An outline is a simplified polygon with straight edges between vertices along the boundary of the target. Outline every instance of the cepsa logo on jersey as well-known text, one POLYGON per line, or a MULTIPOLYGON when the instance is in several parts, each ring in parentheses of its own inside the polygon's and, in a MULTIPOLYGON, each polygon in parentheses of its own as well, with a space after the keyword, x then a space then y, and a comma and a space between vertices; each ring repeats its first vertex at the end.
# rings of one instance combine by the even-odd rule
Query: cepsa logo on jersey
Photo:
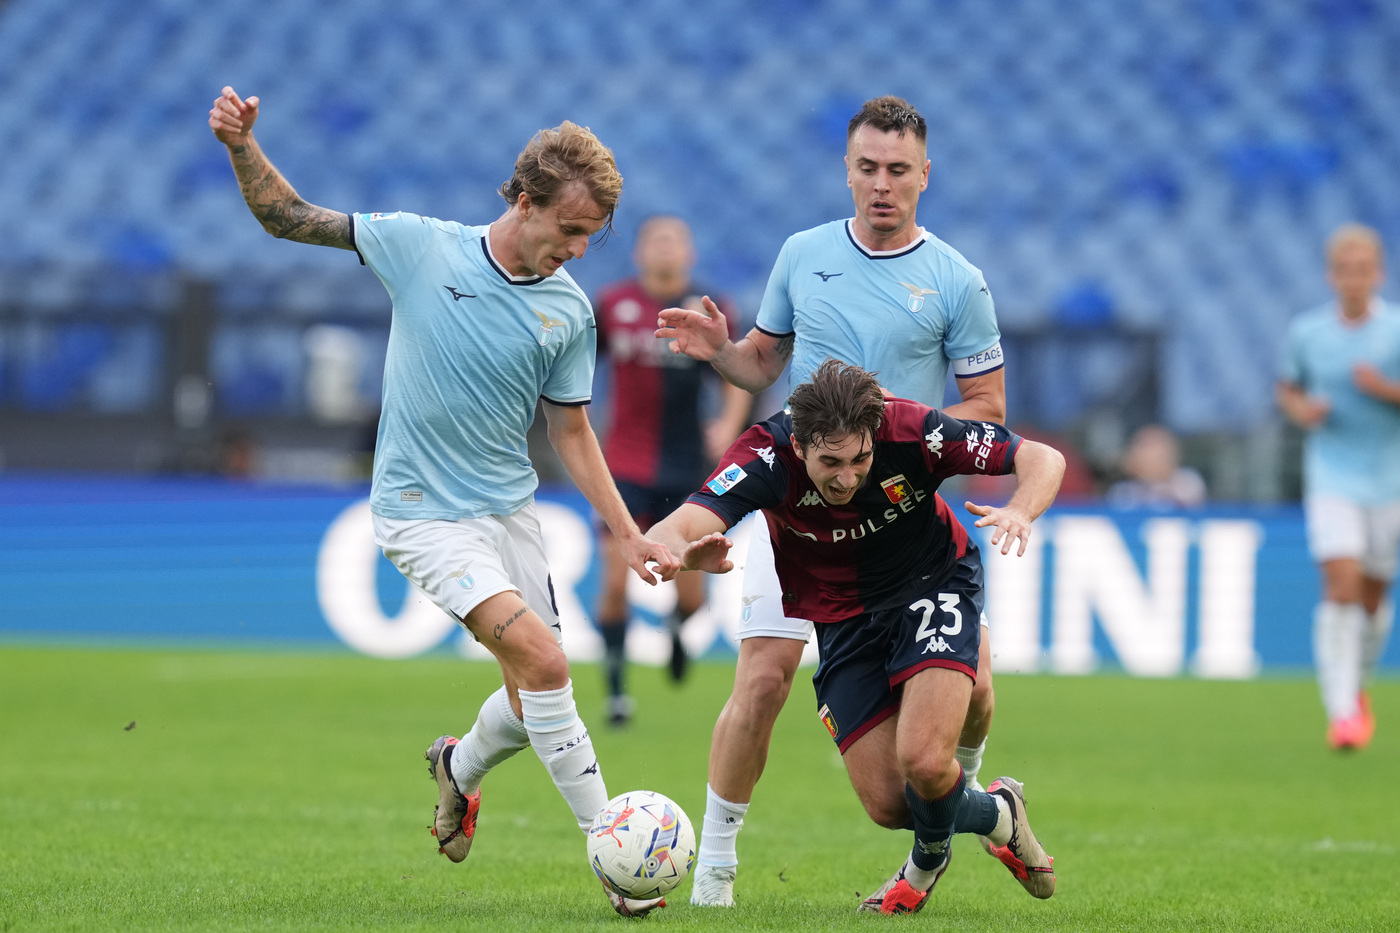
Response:
POLYGON ((705 484, 715 496, 721 496, 731 489, 747 476, 746 472, 736 463, 732 463, 712 479, 705 484))
POLYGON ((985 470, 987 466, 987 458, 991 452, 995 434, 995 428, 990 424, 984 422, 980 424, 984 432, 979 440, 975 427, 970 427, 966 436, 967 450, 975 455, 974 465, 980 470, 985 470))

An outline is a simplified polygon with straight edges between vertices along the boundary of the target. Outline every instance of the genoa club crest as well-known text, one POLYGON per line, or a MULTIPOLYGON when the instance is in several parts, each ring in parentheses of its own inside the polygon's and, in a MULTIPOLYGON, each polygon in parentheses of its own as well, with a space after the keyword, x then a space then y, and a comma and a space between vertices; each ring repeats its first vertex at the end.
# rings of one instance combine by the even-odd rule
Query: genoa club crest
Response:
POLYGON ((912 488, 903 474, 898 474, 882 482, 881 486, 890 502, 897 504, 912 496, 912 488))

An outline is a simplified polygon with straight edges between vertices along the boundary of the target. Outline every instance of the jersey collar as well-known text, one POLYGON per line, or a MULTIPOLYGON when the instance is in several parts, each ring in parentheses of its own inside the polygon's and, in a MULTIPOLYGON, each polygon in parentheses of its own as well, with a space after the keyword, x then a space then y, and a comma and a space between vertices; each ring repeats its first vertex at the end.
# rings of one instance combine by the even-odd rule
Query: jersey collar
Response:
POLYGON ((918 249, 932 237, 924 228, 918 228, 918 235, 914 242, 907 246, 894 250, 877 251, 868 249, 856 238, 853 232, 853 219, 848 219, 845 223, 844 228, 849 240, 856 249, 868 258, 877 260, 897 258, 911 253, 918 249))
POLYGON ((481 236, 480 241, 483 253, 489 265, 508 285, 525 286, 536 284, 544 280, 545 276, 512 276, 494 256, 489 243, 490 226, 481 236))

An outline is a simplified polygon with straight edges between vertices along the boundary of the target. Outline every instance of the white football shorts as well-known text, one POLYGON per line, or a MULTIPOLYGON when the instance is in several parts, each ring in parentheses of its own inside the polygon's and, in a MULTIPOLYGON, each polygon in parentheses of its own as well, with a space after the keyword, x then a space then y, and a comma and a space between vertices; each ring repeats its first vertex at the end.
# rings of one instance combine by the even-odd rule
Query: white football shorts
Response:
POLYGON ((514 591, 551 627, 557 642, 562 638, 538 517, 533 501, 513 514, 451 520, 401 520, 373 514, 375 542, 394 565, 438 606, 460 621, 484 600, 501 592, 514 591))
POLYGON ((1309 551, 1315 562, 1346 558, 1359 559, 1366 577, 1389 581, 1395 576, 1400 548, 1400 501, 1377 506, 1364 506, 1340 496, 1328 494, 1307 495, 1304 504, 1309 551))
POLYGON ((783 612, 782 589, 777 576, 767 519, 759 513, 755 518, 743 579, 741 616, 736 636, 738 640, 756 636, 786 638, 806 642, 814 633, 814 624, 808 620, 786 617, 783 612))

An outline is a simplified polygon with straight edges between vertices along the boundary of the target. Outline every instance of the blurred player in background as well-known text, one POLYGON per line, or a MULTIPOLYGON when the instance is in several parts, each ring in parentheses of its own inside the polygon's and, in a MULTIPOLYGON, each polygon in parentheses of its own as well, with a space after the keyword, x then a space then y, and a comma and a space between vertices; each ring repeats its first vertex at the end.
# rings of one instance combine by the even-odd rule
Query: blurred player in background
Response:
MULTIPOLYGON (((916 223, 917 204, 929 176, 926 121, 906 100, 887 96, 868 101, 848 123, 847 179, 855 204, 855 217, 800 232, 787 240, 771 274, 754 330, 737 343, 730 340, 724 315, 708 300, 701 312, 670 308, 661 314, 657 335, 674 338, 673 350, 711 363, 727 381, 756 393, 772 385, 792 359, 792 385, 804 382, 828 356, 873 371, 894 395, 939 408, 951 366, 962 400, 947 412, 963 420, 1005 421, 1004 372, 993 302, 980 270, 916 223)), ((711 749, 707 798, 692 903, 730 906, 737 867, 736 837, 765 764, 772 731, 813 628, 810 621, 788 615, 794 601, 779 587, 765 525, 758 523, 745 570, 739 658, 734 689, 715 727, 711 749)), ((974 788, 993 712, 990 641, 984 631, 967 719, 956 754, 974 788)))
MULTIPOLYGON (((722 411, 706 425, 702 413, 704 380, 710 369, 692 358, 670 352, 666 342, 655 336, 655 320, 664 307, 700 308, 702 290, 690 280, 696 257, 690 228, 681 218, 658 214, 641 224, 633 256, 638 276, 606 287, 596 305, 601 350, 612 367, 612 412, 602 449, 623 500, 642 529, 679 506, 709 471, 709 466, 745 428, 752 397, 744 390, 722 381, 722 411)), ((625 641, 628 613, 626 586, 629 565, 605 525, 600 531, 604 570, 598 618, 604 642, 609 722, 623 726, 632 716, 632 701, 625 691, 625 641)), ((677 577, 678 604, 666 621, 672 642, 669 672, 674 681, 684 679, 687 661, 680 628, 705 602, 704 579, 696 573, 677 577)), ((738 320, 733 308, 721 299, 728 320, 738 320)))
POLYGON ((1050 898, 1056 885, 1051 861, 1028 826, 1022 786, 1008 777, 993 782, 990 793, 970 786, 955 755, 978 666, 984 575, 979 549, 936 491, 944 478, 958 474, 1015 472, 1018 489, 1003 509, 967 504, 979 527, 993 527, 991 543, 1024 555, 1033 520, 1052 503, 1064 470, 1064 459, 1052 448, 1019 438, 998 424, 963 421, 906 399, 885 399, 876 378, 859 368, 828 360, 790 396, 789 410, 747 430, 720 460, 708 483, 648 534, 682 557, 682 568, 727 571, 725 530, 760 508, 770 529, 778 578, 796 614, 815 622, 821 663, 814 677, 819 715, 837 744, 853 786, 872 821, 889 829, 914 829, 914 846, 904 865, 858 909, 886 914, 917 912, 951 861, 951 835, 969 831, 989 837, 994 853, 1035 897, 1050 898))
MULTIPOLYGON (((588 130, 571 123, 537 133, 517 159, 513 177, 499 189, 509 207, 493 224, 470 227, 406 213, 345 214, 306 203, 272 165, 252 136, 260 102, 225 88, 210 112, 210 128, 228 150, 244 199, 265 230, 280 238, 356 251, 383 282, 394 303, 370 501, 376 542, 400 571, 471 632, 499 661, 504 683, 483 705, 467 737, 441 736, 426 752, 439 794, 433 829, 440 850, 456 863, 467 857, 476 827, 482 779, 492 768, 526 747, 533 747, 584 831, 609 798, 588 733, 576 710, 533 496, 538 480, 526 454, 526 432, 542 399, 552 444, 576 485, 608 524, 628 565, 649 583, 655 581, 646 563, 654 560, 665 579, 674 575, 679 563, 665 549, 642 537, 615 488, 583 407, 590 399, 596 345, 590 302, 561 266, 585 254, 590 237, 610 224, 622 183, 611 152, 588 130)), ((627 900, 608 893, 615 909, 623 915, 644 914, 660 902, 627 900)))
POLYGON ((1321 568, 1323 597, 1314 614, 1314 656, 1323 704, 1329 721, 1327 739, 1333 749, 1364 749, 1375 729, 1365 685, 1382 657, 1393 622, 1393 604, 1386 594, 1396 572, 1400 535, 1400 310, 1382 301, 1376 293, 1384 277, 1382 241, 1372 228, 1349 224, 1334 232, 1327 245, 1328 279, 1337 299, 1296 318, 1289 329, 1277 392, 1278 405, 1292 421, 1308 432, 1304 465, 1306 522, 1310 552, 1321 568))

